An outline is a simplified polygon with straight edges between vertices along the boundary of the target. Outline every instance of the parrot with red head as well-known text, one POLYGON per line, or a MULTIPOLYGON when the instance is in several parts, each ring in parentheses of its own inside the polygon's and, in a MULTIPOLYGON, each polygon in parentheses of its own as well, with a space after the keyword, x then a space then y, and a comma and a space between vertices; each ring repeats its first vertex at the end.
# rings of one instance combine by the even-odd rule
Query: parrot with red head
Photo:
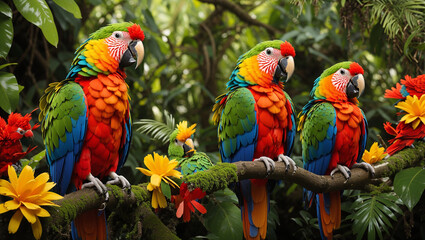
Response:
MULTIPOLYGON (((252 161, 262 161, 266 166, 269 175, 274 169, 276 160, 285 162, 287 171, 290 167, 295 171, 296 167, 295 163, 290 157, 292 150, 296 129, 295 124, 295 116, 292 101, 289 96, 283 89, 283 84, 292 76, 295 66, 294 62, 295 50, 289 42, 278 40, 261 42, 240 57, 227 85, 228 92, 218 97, 213 108, 214 115, 213 120, 218 126, 219 151, 223 162, 252 161)), ((270 207, 270 193, 276 181, 265 179, 250 179, 240 181, 233 187, 238 197, 242 215, 244 239, 265 239, 267 234, 267 218, 270 207)))
POLYGON ((425 120, 421 120, 424 113, 425 101, 424 92, 425 94, 425 74, 413 78, 407 75, 402 79, 397 83, 395 88, 387 89, 384 98, 391 98, 399 100, 395 107, 400 109, 403 116, 395 128, 388 122, 384 123, 384 128, 388 134, 392 135, 395 137, 389 140, 390 145, 386 150, 389 155, 392 155, 408 146, 412 146, 415 140, 425 138, 425 120))
POLYGON ((0 117, 0 178, 7 172, 8 166, 16 163, 25 156, 37 147, 29 147, 25 152, 20 141, 23 137, 28 138, 33 137, 33 131, 40 126, 36 123, 32 128, 30 124, 31 118, 31 114, 27 114, 23 116, 19 113, 11 113, 8 118, 7 124, 4 119, 0 117))
MULTIPOLYGON (((348 61, 335 64, 327 69, 315 80, 313 88, 310 94, 312 98, 304 107, 300 115, 298 130, 301 130, 302 154, 305 169, 319 175, 333 175, 338 171, 342 173, 347 180, 351 177, 350 167, 363 167, 374 175, 374 168, 366 162, 358 163, 361 159, 366 146, 367 134, 367 122, 363 112, 358 106, 358 98, 365 88, 363 73, 363 68, 355 62, 348 61)), ((332 239, 334 230, 339 228, 341 221, 341 195, 340 191, 325 193, 317 193, 304 189, 304 200, 306 207, 310 207, 315 200, 320 232, 322 239, 332 239)))
MULTIPOLYGON (((94 187, 105 196, 105 203, 108 195, 104 182, 111 178, 110 184, 120 184, 125 188, 129 189, 131 185, 124 177, 117 174, 127 158, 132 131, 128 90, 124 68, 134 64, 139 65, 144 57, 144 49, 143 45, 144 33, 138 24, 126 22, 111 24, 104 27, 91 34, 87 40, 78 48, 70 70, 65 80, 59 82, 51 83, 40 100, 40 107, 41 111, 39 118, 42 123, 41 127, 46 148, 46 155, 52 179, 57 185, 57 191, 62 195, 86 187, 94 187)), ((72 224, 72 235, 74 239, 106 239, 107 235, 105 214, 96 209, 79 215, 72 224)))

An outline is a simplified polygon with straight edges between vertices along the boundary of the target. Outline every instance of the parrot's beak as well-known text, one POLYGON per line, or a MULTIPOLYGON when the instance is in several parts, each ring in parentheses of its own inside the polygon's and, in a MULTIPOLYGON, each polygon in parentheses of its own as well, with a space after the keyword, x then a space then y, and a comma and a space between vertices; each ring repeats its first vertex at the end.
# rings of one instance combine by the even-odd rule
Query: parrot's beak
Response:
POLYGON ((193 140, 190 138, 188 138, 183 145, 184 152, 184 156, 186 157, 190 157, 194 155, 193 154, 197 151, 194 148, 193 140))
POLYGON ((277 83, 280 81, 286 82, 287 81, 290 79, 294 71, 295 67, 294 60, 292 56, 287 56, 279 60, 273 76, 273 82, 277 83))
POLYGON ((346 92, 347 96, 349 99, 357 97, 359 97, 362 93, 365 87, 365 83, 364 78, 362 74, 358 74, 351 78, 350 80, 348 84, 347 83, 346 92))
POLYGON ((30 130, 29 130, 23 135, 28 138, 33 137, 33 132, 30 130))
POLYGON ((136 68, 139 66, 142 61, 144 57, 144 47, 142 41, 138 40, 134 40, 129 43, 128 49, 127 49, 124 53, 121 59, 119 66, 121 68, 127 67, 135 63, 136 63, 136 68))

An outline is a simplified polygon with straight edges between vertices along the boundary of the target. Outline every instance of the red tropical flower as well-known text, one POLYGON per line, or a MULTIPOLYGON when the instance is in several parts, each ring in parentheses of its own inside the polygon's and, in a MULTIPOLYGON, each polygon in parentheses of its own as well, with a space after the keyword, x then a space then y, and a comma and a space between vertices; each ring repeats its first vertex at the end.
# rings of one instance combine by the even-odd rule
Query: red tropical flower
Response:
POLYGON ((189 222, 190 220, 190 212, 195 212, 196 208, 200 213, 205 214, 207 211, 205 207, 198 202, 196 200, 201 199, 207 194, 199 188, 196 188, 192 191, 188 191, 187 184, 183 182, 180 187, 180 194, 178 195, 174 195, 172 196, 172 200, 175 204, 176 210, 177 208, 176 215, 180 219, 183 215, 183 221, 185 222, 189 222))

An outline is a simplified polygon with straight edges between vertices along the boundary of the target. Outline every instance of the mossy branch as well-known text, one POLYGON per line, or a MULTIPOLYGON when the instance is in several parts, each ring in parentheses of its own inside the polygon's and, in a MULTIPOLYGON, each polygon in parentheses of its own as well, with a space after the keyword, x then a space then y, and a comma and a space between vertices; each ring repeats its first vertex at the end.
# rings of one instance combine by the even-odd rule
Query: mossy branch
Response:
MULTIPOLYGON (((157 239, 179 239, 168 227, 163 224, 156 214, 153 213, 150 206, 151 194, 146 188, 147 184, 132 185, 131 193, 126 191, 117 186, 107 185, 109 192, 109 201, 107 202, 106 209, 108 216, 109 235, 111 239, 116 239, 120 236, 125 236, 126 239, 157 239)), ((52 216, 48 218, 40 218, 43 228, 42 239, 70 239, 70 223, 77 215, 88 210, 95 209, 99 209, 104 201, 103 196, 93 189, 85 189, 65 195, 63 199, 54 202, 61 207, 52 207, 46 208, 52 216)), ((0 224, 0 233, 8 239, 33 239, 30 224, 23 218, 20 228, 16 234, 9 235, 7 231, 12 212, 1 215, 0 224)))
MULTIPOLYGON (((269 179, 278 179, 299 184, 299 185, 315 192, 326 192, 347 189, 364 189, 368 184, 381 183, 377 179, 384 177, 390 177, 405 168, 417 165, 425 158, 425 142, 415 142, 415 148, 407 148, 375 165, 375 176, 370 176, 370 174, 363 169, 359 168, 352 169, 351 174, 351 178, 347 181, 341 173, 336 173, 333 178, 329 176, 320 176, 305 170, 299 167, 294 174, 292 170, 286 171, 285 164, 277 161, 275 171, 268 176, 269 179)), ((266 166, 261 162, 246 161, 248 162, 226 163, 218 164, 207 171, 196 173, 193 175, 185 177, 184 181, 188 183, 192 188, 199 187, 209 192, 211 192, 222 189, 230 183, 246 179, 261 179, 266 177, 266 166)))

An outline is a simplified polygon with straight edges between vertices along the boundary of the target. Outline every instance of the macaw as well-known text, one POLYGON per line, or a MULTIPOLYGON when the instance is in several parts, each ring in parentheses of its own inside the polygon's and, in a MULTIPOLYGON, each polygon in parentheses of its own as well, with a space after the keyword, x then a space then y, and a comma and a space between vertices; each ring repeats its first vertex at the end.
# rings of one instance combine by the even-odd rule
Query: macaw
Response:
MULTIPOLYGON (((77 49, 76 54, 66 79, 60 82, 51 83, 40 100, 40 106, 41 112, 38 119, 42 122, 42 130, 46 152, 46 156, 52 180, 57 184, 57 192, 63 195, 69 192, 86 187, 94 187, 108 198, 106 187, 103 183, 109 176, 112 180, 108 184, 121 184, 125 188, 130 188, 129 182, 123 177, 116 174, 124 163, 128 154, 130 141, 132 133, 128 90, 124 68, 136 63, 136 68, 141 62, 144 56, 144 50, 143 46, 144 34, 139 25, 126 22, 108 25, 91 34, 87 40, 77 49)), ((74 239, 107 239, 106 220, 103 210, 99 215, 97 209, 79 215, 72 224, 72 235, 74 239)))
MULTIPOLYGON (((169 159, 174 159, 178 161, 178 169, 182 174, 184 176, 193 174, 197 172, 206 170, 213 165, 207 154, 195 150, 193 140, 191 137, 195 132, 196 123, 188 127, 187 121, 181 121, 177 126, 175 130, 170 134, 168 152, 169 159)), ((180 187, 180 195, 173 195, 171 199, 175 204, 177 210, 175 215, 179 218, 183 216, 183 222, 190 222, 190 213, 195 212, 195 208, 204 215, 206 210, 198 201, 203 198, 207 193, 198 188, 189 191, 187 185, 184 181, 180 187)))
MULTIPOLYGON (((395 136, 393 139, 389 140, 391 145, 385 150, 389 155, 393 155, 397 152, 407 147, 412 145, 416 139, 425 139, 425 124, 414 121, 414 122, 400 121, 397 125, 395 129, 391 126, 391 123, 387 122, 384 124, 384 128, 388 134, 395 136), (416 122, 418 124, 412 124, 416 122)), ((417 76, 416 78, 412 78, 406 74, 405 79, 400 79, 400 83, 397 83, 395 88, 387 89, 384 96, 386 98, 390 98, 399 99, 399 103, 401 101, 405 101, 407 97, 414 97, 416 96, 419 101, 425 92, 425 74, 417 76)))
MULTIPOLYGON (((365 149, 368 131, 367 126, 367 121, 363 112, 358 106, 358 98, 365 88, 365 84, 362 67, 357 63, 348 61, 338 63, 327 69, 316 79, 310 94, 312 98, 302 109, 298 130, 301 130, 302 154, 305 169, 319 175, 334 175, 339 170, 347 180, 351 177, 350 168, 355 167, 363 167, 374 175, 374 170, 372 166, 364 162, 358 163, 361 159, 365 149)), ((304 188, 304 201, 307 207, 311 207, 313 200, 315 200, 319 227, 322 239, 332 239, 334 229, 339 228, 341 220, 341 195, 340 191, 325 193, 314 193, 304 188)))
MULTIPOLYGON (((262 161, 266 166, 268 175, 274 170, 275 161, 285 161, 287 171, 291 167, 295 172, 296 168, 295 162, 289 157, 292 150, 296 129, 294 111, 292 101, 289 96, 283 89, 283 82, 287 81, 293 74, 295 66, 294 61, 295 51, 290 42, 275 40, 260 43, 240 57, 227 85, 228 92, 218 97, 213 108, 213 120, 218 126, 219 151, 223 162, 252 161, 262 161)), ((269 210, 270 191, 274 185, 274 181, 263 179, 251 179, 239 181, 233 188, 238 197, 241 209, 244 235, 246 239, 265 239, 267 232, 267 217, 269 210)))
POLYGON ((176 125, 177 127, 170 135, 168 151, 168 155, 169 159, 174 159, 179 162, 178 167, 183 175, 189 175, 194 173, 198 171, 203 171, 207 169, 213 165, 209 157, 205 153, 201 152, 195 150, 193 141, 191 137, 195 132, 196 123, 187 128, 187 121, 183 121, 176 125))
POLYGON ((23 116, 19 113, 11 113, 8 118, 7 124, 4 119, 0 117, 0 178, 7 172, 8 166, 16 163, 22 158, 36 148, 36 146, 32 147, 28 147, 24 153, 22 145, 20 141, 23 137, 29 138, 33 137, 33 131, 40 126, 36 123, 32 128, 30 124, 31 118, 31 114, 27 114, 23 116))

